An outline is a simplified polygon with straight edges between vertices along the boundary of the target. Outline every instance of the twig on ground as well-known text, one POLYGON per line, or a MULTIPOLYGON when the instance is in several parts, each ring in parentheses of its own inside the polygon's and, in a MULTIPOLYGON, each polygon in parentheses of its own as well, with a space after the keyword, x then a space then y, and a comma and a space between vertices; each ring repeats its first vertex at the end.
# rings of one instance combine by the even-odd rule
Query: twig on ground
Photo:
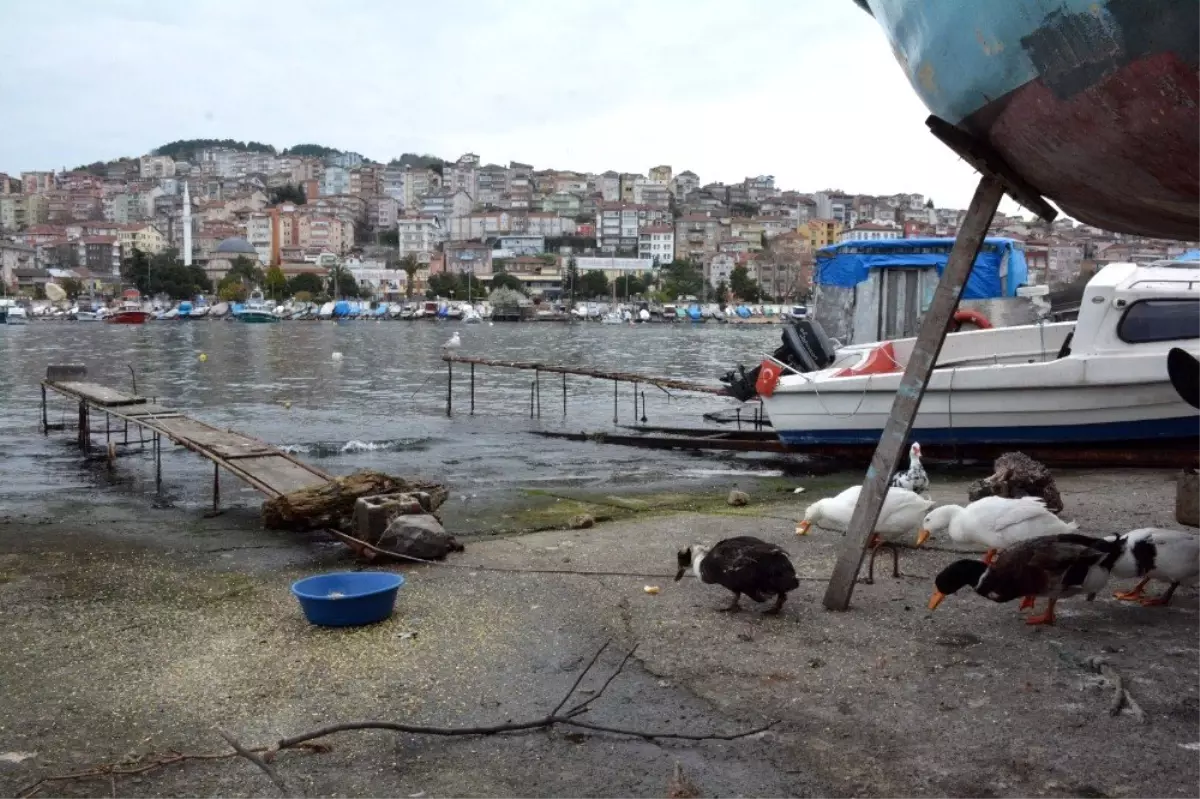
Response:
POLYGON ((562 709, 570 699, 582 681, 598 660, 601 655, 607 648, 613 639, 610 636, 600 647, 595 653, 587 665, 576 678, 571 687, 551 712, 550 717, 556 716, 562 709))
POLYGON ((1114 695, 1108 709, 1109 714, 1115 716, 1121 713, 1122 708, 1126 708, 1137 723, 1145 723, 1146 715, 1126 687, 1126 682, 1117 670, 1104 657, 1096 656, 1082 658, 1067 650, 1056 642, 1051 642, 1059 657, 1065 662, 1077 668, 1099 674, 1114 688, 1114 695))
POLYGON ((237 754, 253 764, 267 775, 280 791, 282 796, 289 797, 289 792, 285 783, 272 766, 257 754, 247 749, 227 731, 220 727, 216 727, 217 731, 233 748, 237 754))
POLYGON ((587 706, 600 697, 612 682, 623 670, 626 664, 636 651, 638 645, 636 645, 628 651, 620 662, 618 666, 609 676, 597 691, 590 697, 574 706, 568 711, 567 716, 571 718, 585 712, 587 706))

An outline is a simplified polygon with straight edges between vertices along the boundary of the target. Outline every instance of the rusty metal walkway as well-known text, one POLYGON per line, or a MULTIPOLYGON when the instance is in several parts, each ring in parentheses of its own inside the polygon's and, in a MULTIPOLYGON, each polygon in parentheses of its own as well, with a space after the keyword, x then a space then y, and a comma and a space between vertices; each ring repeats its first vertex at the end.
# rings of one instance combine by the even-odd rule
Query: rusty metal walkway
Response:
POLYGON ((51 429, 47 416, 47 390, 79 402, 78 442, 86 454, 94 448, 92 418, 94 413, 104 415, 105 448, 111 462, 120 448, 152 444, 155 465, 156 487, 162 489, 161 443, 164 438, 213 462, 213 510, 220 508, 220 468, 227 470, 270 498, 331 481, 330 475, 265 442, 242 433, 218 428, 135 394, 129 394, 86 380, 86 368, 79 366, 50 366, 42 383, 42 425, 45 432, 51 429), (130 441, 131 428, 138 440, 130 441))

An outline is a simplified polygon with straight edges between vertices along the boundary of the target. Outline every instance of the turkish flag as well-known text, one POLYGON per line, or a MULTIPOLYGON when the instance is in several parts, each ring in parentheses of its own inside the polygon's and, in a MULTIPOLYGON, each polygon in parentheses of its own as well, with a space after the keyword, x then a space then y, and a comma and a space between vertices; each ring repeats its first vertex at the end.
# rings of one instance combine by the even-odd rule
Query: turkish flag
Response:
POLYGON ((761 363, 759 374, 755 386, 757 393, 761 396, 766 397, 770 397, 773 393, 781 375, 781 368, 773 361, 765 360, 761 363))

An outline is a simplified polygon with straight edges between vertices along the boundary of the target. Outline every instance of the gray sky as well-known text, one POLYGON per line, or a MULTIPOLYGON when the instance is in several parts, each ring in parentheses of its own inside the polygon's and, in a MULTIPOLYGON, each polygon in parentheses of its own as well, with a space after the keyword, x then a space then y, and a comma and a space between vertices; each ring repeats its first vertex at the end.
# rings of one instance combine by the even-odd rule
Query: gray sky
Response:
POLYGON ((471 150, 488 162, 524 161, 541 168, 637 171, 662 163, 696 172, 705 183, 773 173, 779 186, 806 191, 834 188, 863 193, 923 192, 942 206, 966 207, 975 183, 974 172, 925 131, 926 110, 910 88, 877 24, 849 0, 444 0, 289 0, 42 0, 0 3, 7 56, 0 77, 4 127, 0 140, 0 172, 56 168, 141 153, 170 140, 199 137, 253 139, 281 147, 311 141, 385 160, 405 152, 430 152, 449 159, 471 150))

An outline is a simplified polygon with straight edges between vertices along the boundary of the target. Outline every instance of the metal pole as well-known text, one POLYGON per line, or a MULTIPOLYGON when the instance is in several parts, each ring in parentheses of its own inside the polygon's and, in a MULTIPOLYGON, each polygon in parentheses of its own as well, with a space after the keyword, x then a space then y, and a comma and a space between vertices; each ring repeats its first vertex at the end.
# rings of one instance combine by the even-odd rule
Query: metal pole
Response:
POLYGON ((562 394, 563 416, 565 417, 567 413, 567 376, 565 372, 562 375, 562 394))
POLYGON ((471 362, 470 367, 470 415, 474 415, 475 405, 475 364, 471 362))
POLYGON ((638 416, 638 385, 637 381, 633 381, 633 389, 634 401, 633 418, 636 423, 638 416))
POLYGON ((452 367, 453 362, 448 360, 447 362, 448 370, 447 385, 446 408, 446 414, 448 418, 452 416, 452 367))
POLYGON ((41 408, 42 430, 44 435, 48 435, 47 395, 46 387, 42 384, 41 389, 41 408))
POLYGON ((912 353, 909 358, 887 422, 865 476, 863 486, 823 600, 824 607, 831 610, 844 610, 848 608, 860 565, 887 494, 888 482, 902 453, 954 313, 965 287, 967 279, 1004 193, 1004 185, 997 179, 986 174, 980 180, 948 259, 931 304, 922 321, 912 353))
POLYGON ((111 415, 105 411, 105 427, 106 443, 111 441, 110 430, 110 423, 111 415))
POLYGON ((641 394, 641 402, 642 414, 640 420, 644 425, 648 420, 646 414, 646 403, 645 394, 643 391, 641 394))
POLYGON ((614 425, 618 423, 618 381, 614 380, 614 412, 613 421, 614 425))
POLYGON ((214 462, 213 483, 213 513, 219 512, 220 496, 220 483, 219 474, 220 470, 218 464, 214 462))
POLYGON ((537 417, 540 418, 540 370, 535 367, 536 404, 537 412, 537 417))
POLYGON ((531 381, 530 390, 530 404, 529 408, 530 418, 533 419, 534 417, 535 389, 535 385, 533 381, 531 381))
POLYGON ((154 450, 155 468, 156 491, 161 492, 162 479, 161 460, 161 449, 160 434, 156 431, 153 435, 154 450))

